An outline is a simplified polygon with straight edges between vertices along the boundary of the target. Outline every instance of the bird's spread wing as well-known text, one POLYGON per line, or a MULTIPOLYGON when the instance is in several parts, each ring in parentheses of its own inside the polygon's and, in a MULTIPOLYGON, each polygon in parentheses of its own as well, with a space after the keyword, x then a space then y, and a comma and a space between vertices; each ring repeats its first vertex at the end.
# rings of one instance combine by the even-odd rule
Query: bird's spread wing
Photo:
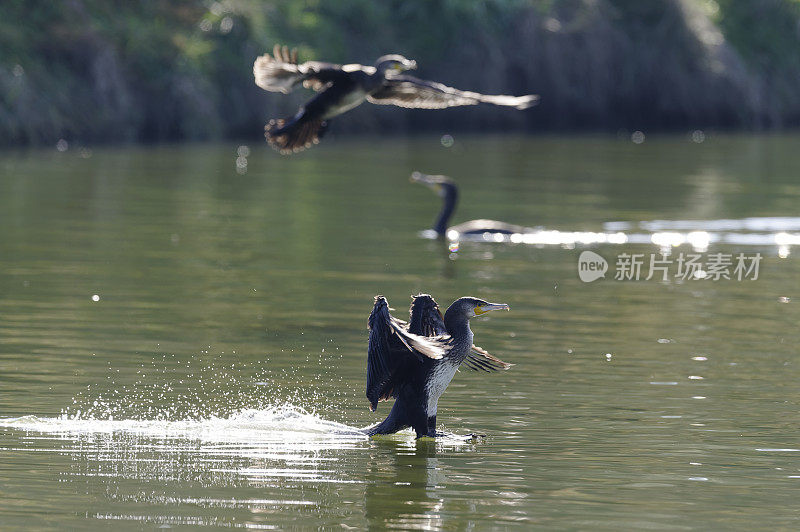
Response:
POLYGON ((445 343, 439 339, 427 338, 407 332, 404 327, 405 323, 390 315, 387 301, 383 296, 377 296, 368 323, 370 332, 369 336, 367 370, 367 384, 366 395, 370 402, 370 407, 374 412, 378 402, 396 396, 394 389, 396 378, 406 364, 413 363, 421 363, 424 358, 439 359, 443 357, 445 350, 445 343))
POLYGON ((463 363, 469 368, 476 371, 484 371, 489 372, 509 369, 513 364, 507 363, 492 355, 483 349, 473 344, 469 353, 463 363))
POLYGON ((393 105, 409 108, 440 109, 456 106, 473 105, 480 103, 488 103, 496 105, 514 107, 521 110, 536 104, 539 99, 538 95, 513 96, 503 95, 485 95, 475 92, 463 91, 435 82, 428 81, 405 75, 397 75, 388 79, 382 89, 368 96, 367 100, 374 104, 393 105))
POLYGON ((301 64, 297 64, 297 51, 276 45, 272 56, 268 53, 257 58, 253 66, 253 72, 256 84, 264 90, 275 92, 289 93, 301 82, 305 87, 318 91, 322 90, 329 84, 345 74, 340 65, 325 62, 309 61, 301 64))
POLYGON ((302 121, 296 121, 283 119, 272 119, 265 125, 265 136, 268 143, 274 148, 284 155, 301 151, 319 142, 327 130, 330 124, 330 120, 317 119, 302 121))
POLYGON ((447 334, 441 313, 435 300, 430 296, 426 294, 419 294, 413 298, 410 310, 410 317, 408 331, 417 335, 429 337, 438 336, 447 334))

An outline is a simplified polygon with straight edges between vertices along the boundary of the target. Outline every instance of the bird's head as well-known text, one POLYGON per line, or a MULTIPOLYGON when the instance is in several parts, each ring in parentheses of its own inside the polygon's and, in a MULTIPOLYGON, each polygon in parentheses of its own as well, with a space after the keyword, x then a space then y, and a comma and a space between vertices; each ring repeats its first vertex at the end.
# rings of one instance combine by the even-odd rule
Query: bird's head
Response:
POLYGON ((461 297, 450 305, 447 310, 445 320, 448 320, 447 315, 457 316, 468 319, 485 314, 494 310, 510 310, 509 305, 502 303, 490 303, 484 300, 472 297, 461 297))
POLYGON ((443 175, 429 175, 416 171, 411 174, 410 178, 410 182, 425 185, 441 197, 444 197, 448 192, 455 191, 457 188, 454 181, 448 177, 443 175))
POLYGON ((416 61, 408 59, 398 54, 391 54, 389 55, 385 55, 377 59, 374 65, 377 71, 383 73, 393 72, 394 73, 398 73, 409 70, 416 69, 417 67, 416 61))

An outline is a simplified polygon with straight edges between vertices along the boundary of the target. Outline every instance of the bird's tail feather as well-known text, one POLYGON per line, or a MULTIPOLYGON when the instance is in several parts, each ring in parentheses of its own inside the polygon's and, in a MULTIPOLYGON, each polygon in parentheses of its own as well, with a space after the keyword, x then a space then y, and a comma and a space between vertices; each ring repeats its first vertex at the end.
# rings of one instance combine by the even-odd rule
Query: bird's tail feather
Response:
POLYGON ((268 143, 274 148, 284 155, 298 152, 317 144, 329 127, 329 121, 320 119, 307 120, 303 118, 299 119, 274 119, 269 121, 265 127, 265 136, 268 143))

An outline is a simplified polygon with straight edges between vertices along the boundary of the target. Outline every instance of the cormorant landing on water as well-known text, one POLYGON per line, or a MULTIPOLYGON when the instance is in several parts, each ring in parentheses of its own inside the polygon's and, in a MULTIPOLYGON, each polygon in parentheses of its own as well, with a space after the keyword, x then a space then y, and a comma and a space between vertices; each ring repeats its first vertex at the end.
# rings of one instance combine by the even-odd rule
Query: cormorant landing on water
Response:
POLYGON ((473 344, 473 334, 469 326, 469 319, 493 310, 510 308, 505 304, 495 304, 471 297, 462 297, 450 305, 443 318, 436 303, 431 296, 422 294, 414 297, 410 311, 409 323, 391 317, 387 300, 382 296, 377 296, 369 320, 369 336, 366 395, 374 412, 379 402, 392 398, 396 400, 387 418, 382 422, 365 430, 369 435, 388 434, 410 427, 414 429, 417 437, 442 435, 436 432, 436 417, 438 400, 462 363, 473 370, 492 371, 508 369, 511 365, 493 356, 473 344))
POLYGON ((468 235, 500 234, 504 235, 535 232, 533 228, 526 227, 499 221, 486 219, 478 219, 465 222, 448 228, 447 223, 456 209, 458 197, 458 188, 453 180, 443 175, 429 175, 414 171, 411 176, 410 181, 428 186, 441 197, 443 204, 435 222, 433 229, 439 237, 446 237, 452 240, 458 240, 461 236, 468 235))
POLYGON ((487 95, 459 90, 439 83, 419 79, 401 73, 416 68, 416 62, 396 54, 379 57, 373 66, 354 64, 343 65, 314 61, 298 64, 296 50, 289 52, 288 48, 276 45, 272 56, 266 54, 256 59, 253 68, 256 85, 267 91, 288 93, 300 84, 319 93, 300 108, 295 116, 285 119, 272 119, 265 127, 265 136, 270 145, 284 154, 297 152, 316 144, 326 131, 332 118, 368 101, 375 104, 392 105, 409 108, 435 109, 484 103, 525 109, 538 102, 538 95, 513 96, 501 95, 487 95))

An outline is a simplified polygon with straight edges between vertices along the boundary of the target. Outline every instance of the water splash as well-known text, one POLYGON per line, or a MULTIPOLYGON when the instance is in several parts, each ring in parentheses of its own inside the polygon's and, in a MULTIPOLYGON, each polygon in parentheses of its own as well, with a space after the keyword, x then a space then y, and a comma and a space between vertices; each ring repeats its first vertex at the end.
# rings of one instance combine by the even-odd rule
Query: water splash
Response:
MULTIPOLYGON (((61 410, 62 417, 73 419, 184 420, 206 420, 210 418, 227 418, 238 412, 250 410, 272 410, 276 404, 314 405, 314 410, 322 412, 329 410, 354 391, 342 386, 341 376, 322 372, 309 377, 298 366, 275 367, 266 356, 262 360, 248 362, 239 359, 235 352, 212 354, 209 346, 205 350, 184 359, 169 354, 157 355, 133 368, 127 367, 116 368, 109 363, 106 378, 87 387, 73 397, 72 404, 61 410)), ((316 356, 318 365, 323 366, 338 355, 328 355, 324 349, 319 353, 305 355, 305 366, 312 364, 311 356, 316 356)))
POLYGON ((352 443, 365 440, 366 436, 361 430, 341 423, 326 420, 290 403, 263 409, 247 409, 225 417, 212 416, 206 419, 165 420, 125 419, 79 417, 63 414, 58 417, 50 418, 31 415, 15 418, 0 418, 0 427, 4 427, 59 436, 68 439, 78 439, 85 436, 109 436, 143 438, 163 440, 192 440, 207 443, 234 443, 242 446, 252 443, 262 445, 268 442, 277 442, 288 445, 298 442, 307 442, 313 447, 317 446, 313 443, 323 441, 345 443, 352 443))
POLYGON ((165 420, 76 418, 65 415, 50 418, 30 415, 16 418, 0 418, 0 434, 5 430, 25 434, 13 436, 14 446, 4 448, 10 451, 53 452, 71 457, 73 466, 67 476, 124 479, 193 482, 208 486, 274 485, 284 483, 347 483, 357 481, 348 477, 346 468, 331 468, 332 462, 346 460, 368 443, 368 436, 360 429, 325 419, 294 405, 286 404, 263 409, 246 409, 224 417, 212 416, 206 419, 165 420))
MULTIPOLYGON (((193 483, 208 487, 276 487, 360 483, 364 480, 352 474, 352 464, 363 461, 363 450, 374 444, 361 428, 330 420, 318 412, 298 405, 312 405, 324 413, 326 401, 336 404, 338 414, 348 393, 340 382, 328 382, 329 376, 309 377, 290 368, 264 367, 265 361, 249 364, 230 354, 211 355, 209 347, 185 361, 170 355, 157 356, 135 367, 108 368, 107 381, 90 386, 73 398, 73 403, 54 418, 34 415, 0 418, 0 449, 14 453, 53 453, 67 458, 69 465, 58 473, 66 479, 83 478, 106 479, 110 498, 127 496, 118 490, 119 480, 143 481, 166 486, 164 494, 158 490, 141 494, 142 500, 156 503, 169 492, 171 483, 193 483)), ((464 447, 466 439, 444 438, 433 443, 438 448, 464 447)), ((416 447, 413 431, 395 435, 400 446, 416 447)), ((324 349, 318 359, 322 365, 324 349)))

